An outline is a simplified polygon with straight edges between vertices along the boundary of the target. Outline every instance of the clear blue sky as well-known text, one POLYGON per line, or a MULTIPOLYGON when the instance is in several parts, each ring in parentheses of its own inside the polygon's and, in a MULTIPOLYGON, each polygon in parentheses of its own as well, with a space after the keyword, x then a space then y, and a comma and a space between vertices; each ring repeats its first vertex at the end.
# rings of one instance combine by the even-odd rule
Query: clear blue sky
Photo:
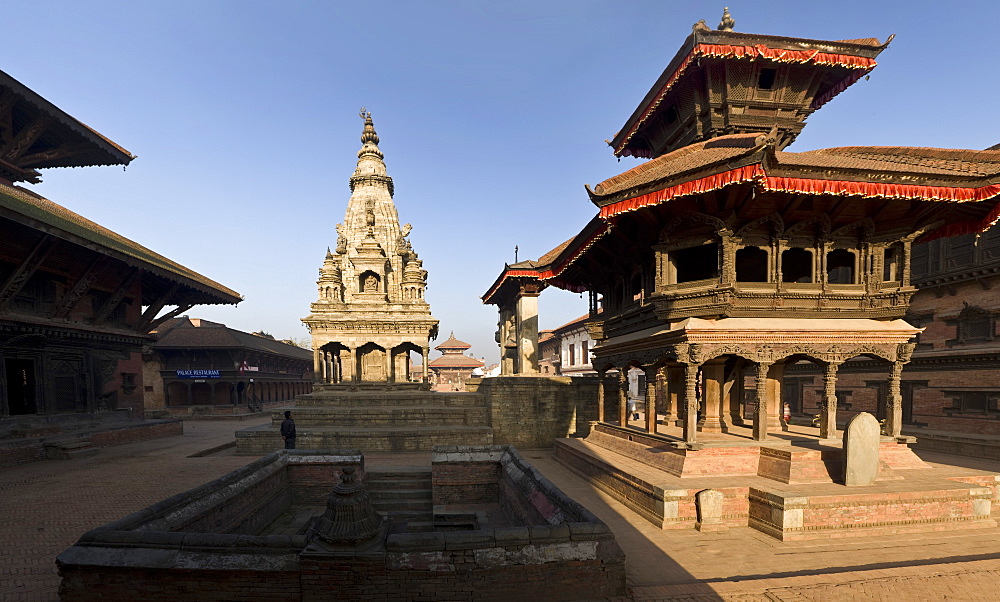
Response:
MULTIPOLYGON (((5 28, 1 69, 138 156, 126 172, 114 167, 46 170, 35 191, 245 295, 240 306, 198 307, 189 313, 247 331, 263 329, 279 338, 308 336, 300 320, 316 296, 315 281, 327 246, 336 243, 334 224, 343 219, 362 126, 357 114, 363 104, 373 113, 402 221, 414 224, 411 240, 430 273, 427 297, 441 326, 440 344, 450 331, 473 345, 472 354, 496 362, 495 309, 478 300, 520 246, 519 259, 534 259, 574 234, 597 212, 582 189, 636 165, 637 159, 616 160, 604 141, 619 129, 699 19, 716 26, 724 3, 666 1, 454 2, 265 2, 252 0, 145 2, 36 0, 5 28)), ((996 2, 813 2, 729 1, 738 31, 827 39, 897 36, 873 73, 813 115, 792 151, 846 145, 899 145, 981 149, 1000 142, 994 107, 998 95, 996 28, 1000 11, 996 2)), ((541 298, 541 327, 550 329, 585 313, 586 300, 551 288, 541 298)))

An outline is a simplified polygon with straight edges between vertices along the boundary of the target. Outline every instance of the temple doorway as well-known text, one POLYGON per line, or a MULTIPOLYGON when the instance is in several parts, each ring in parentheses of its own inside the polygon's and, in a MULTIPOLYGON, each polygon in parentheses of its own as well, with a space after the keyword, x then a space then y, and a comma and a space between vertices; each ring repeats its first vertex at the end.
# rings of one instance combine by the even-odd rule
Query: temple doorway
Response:
POLYGON ((373 343, 369 343, 358 349, 361 378, 362 381, 376 382, 384 382, 387 380, 386 369, 386 351, 373 343))
POLYGON ((8 411, 10 415, 24 415, 37 413, 36 396, 36 377, 34 360, 28 359, 5 359, 6 386, 8 403, 8 411))

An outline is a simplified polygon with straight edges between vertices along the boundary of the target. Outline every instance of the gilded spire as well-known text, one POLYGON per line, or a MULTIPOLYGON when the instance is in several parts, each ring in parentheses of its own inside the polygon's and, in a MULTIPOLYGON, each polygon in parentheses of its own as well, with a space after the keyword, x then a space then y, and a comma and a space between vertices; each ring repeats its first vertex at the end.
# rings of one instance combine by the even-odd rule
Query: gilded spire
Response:
POLYGON ((357 154, 358 158, 357 168, 350 180, 350 185, 352 193, 360 182, 376 182, 387 187, 391 198, 394 193, 394 188, 391 178, 386 175, 386 171, 383 154, 378 147, 379 139, 374 127, 371 113, 362 107, 359 115, 364 121, 364 128, 361 136, 362 146, 357 154))
POLYGON ((727 6, 726 8, 725 6, 723 15, 719 25, 718 25, 717 29, 721 31, 732 31, 735 25, 735 21, 732 17, 727 6))
POLYGON ((361 138, 362 143, 366 144, 370 142, 375 145, 378 145, 379 139, 373 125, 372 117, 370 112, 366 111, 365 107, 362 107, 359 115, 364 121, 364 129, 361 138))

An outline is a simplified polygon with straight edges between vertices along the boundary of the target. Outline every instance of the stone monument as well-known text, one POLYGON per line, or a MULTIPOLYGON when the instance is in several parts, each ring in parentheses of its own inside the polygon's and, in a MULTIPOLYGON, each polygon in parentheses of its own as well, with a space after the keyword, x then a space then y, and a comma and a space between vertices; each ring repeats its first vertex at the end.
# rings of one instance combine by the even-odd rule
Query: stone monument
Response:
POLYGON ((394 186, 388 175, 370 112, 361 109, 364 126, 357 166, 350 180, 351 195, 343 223, 336 226, 338 236, 335 250, 328 250, 319 274, 317 301, 311 305, 311 314, 302 320, 311 332, 316 380, 321 384, 372 382, 377 383, 409 382, 410 351, 421 353, 423 360, 422 380, 426 380, 429 340, 437 336, 438 321, 432 317, 424 292, 427 285, 427 273, 408 239, 410 224, 401 225, 393 198, 394 186))
POLYGON ((843 436, 844 460, 844 484, 848 486, 866 486, 874 483, 879 473, 879 459, 880 425, 877 419, 871 413, 863 412, 854 416, 848 423, 843 436))

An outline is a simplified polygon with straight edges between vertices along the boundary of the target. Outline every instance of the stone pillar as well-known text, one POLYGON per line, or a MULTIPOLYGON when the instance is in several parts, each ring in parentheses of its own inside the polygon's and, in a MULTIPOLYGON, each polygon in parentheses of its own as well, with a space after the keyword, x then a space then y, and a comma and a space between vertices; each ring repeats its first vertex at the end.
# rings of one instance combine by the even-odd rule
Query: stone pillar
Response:
POLYGON ((767 377, 770 364, 762 363, 758 363, 756 371, 756 386, 757 398, 755 406, 753 429, 753 439, 759 441, 763 441, 767 439, 768 426, 767 421, 768 396, 767 377))
POLYGON ((627 407, 628 393, 628 367, 623 368, 619 368, 619 425, 623 427, 627 427, 628 423, 627 407))
POLYGON ((343 382, 354 382, 358 380, 358 374, 356 362, 356 354, 354 349, 349 348, 341 350, 341 362, 343 370, 343 382))
POLYGON ((313 377, 314 381, 318 380, 325 381, 325 377, 321 363, 321 350, 317 348, 313 348, 313 377))
POLYGON ((890 369, 889 382, 889 388, 886 409, 886 425, 885 429, 886 435, 893 437, 897 437, 901 436, 902 420, 901 378, 904 362, 897 361, 892 364, 890 369))
POLYGON ((535 374, 539 373, 538 354, 538 292, 522 290, 517 300, 517 310, 518 374, 535 374))
POLYGON ((384 356, 385 374, 387 383, 394 383, 395 381, 394 367, 392 357, 392 349, 387 347, 384 356))
POLYGON ((606 370, 600 370, 597 372, 599 380, 598 383, 597 397, 598 405, 597 410, 598 414, 597 419, 600 422, 605 422, 605 386, 606 370))
POLYGON ((683 400, 684 382, 684 366, 672 366, 667 369, 668 381, 668 386, 667 390, 668 402, 676 417, 674 422, 674 426, 683 427, 685 418, 687 414, 685 405, 683 400))
POLYGON ((768 429, 780 430, 784 429, 782 418, 783 412, 782 393, 783 371, 786 364, 780 363, 775 363, 769 368, 767 379, 767 395, 768 399, 767 412, 767 417, 768 429))
POLYGON ((694 443, 696 439, 698 416, 697 384, 699 365, 694 364, 684 366, 684 385, 682 401, 685 413, 683 419, 683 434, 685 442, 694 443))
POLYGON ((657 372, 657 383, 659 386, 659 393, 663 393, 657 395, 657 408, 658 412, 664 415, 664 424, 668 426, 676 419, 676 400, 672 394, 669 382, 669 373, 667 367, 660 367, 657 372))
POLYGON ((738 359, 727 381, 727 388, 725 392, 729 415, 731 425, 747 426, 744 417, 744 359, 738 359))
POLYGON ((316 350, 314 359, 317 366, 317 373, 319 376, 319 381, 323 383, 329 382, 327 352, 319 350, 316 350))
POLYGON ((422 362, 422 382, 426 383, 428 379, 428 363, 429 347, 425 346, 421 348, 422 362))
POLYGON ((824 369, 824 384, 823 403, 820 416, 820 439, 833 439, 838 437, 836 417, 837 417, 837 398, 836 393, 837 371, 840 364, 833 362, 829 362, 824 369))
POLYGON ((725 409, 723 405, 724 371, 725 365, 723 360, 715 360, 706 364, 702 367, 703 381, 704 415, 700 421, 698 431, 715 433, 728 431, 728 427, 724 415, 725 409))
POLYGON ((657 367, 649 366, 644 368, 646 379, 646 399, 645 406, 646 428, 647 432, 656 434, 657 418, 656 378, 658 371, 657 367))

